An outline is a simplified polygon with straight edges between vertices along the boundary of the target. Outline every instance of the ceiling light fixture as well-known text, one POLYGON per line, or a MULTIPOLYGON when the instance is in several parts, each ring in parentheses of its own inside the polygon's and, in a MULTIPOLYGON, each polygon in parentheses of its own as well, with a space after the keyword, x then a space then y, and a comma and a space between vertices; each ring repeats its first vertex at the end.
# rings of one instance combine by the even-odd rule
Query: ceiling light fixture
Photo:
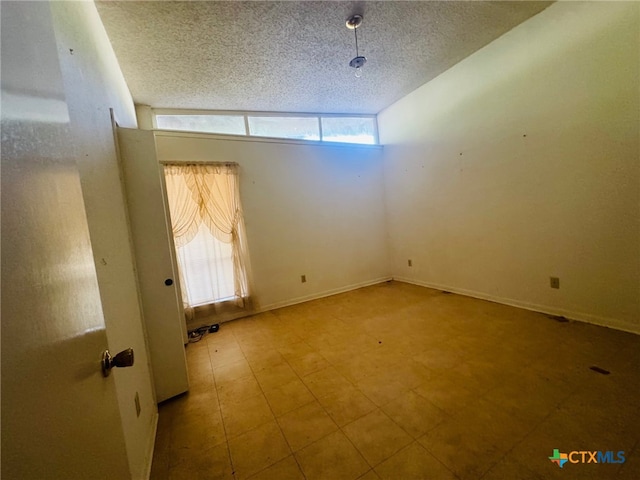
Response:
POLYGON ((354 30, 355 38, 356 52, 356 56, 349 62, 349 66, 355 69, 355 76, 359 78, 362 73, 362 67, 367 61, 365 57, 359 55, 358 46, 357 32, 357 28, 362 24, 363 19, 362 15, 357 14, 352 16, 347 19, 346 24, 347 28, 354 30))

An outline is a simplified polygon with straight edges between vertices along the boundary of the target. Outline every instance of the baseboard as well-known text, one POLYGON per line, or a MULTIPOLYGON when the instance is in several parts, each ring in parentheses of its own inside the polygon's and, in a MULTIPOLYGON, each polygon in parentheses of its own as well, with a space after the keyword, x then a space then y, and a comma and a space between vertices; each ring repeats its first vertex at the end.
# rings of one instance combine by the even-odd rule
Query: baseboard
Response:
POLYGON ((230 313, 218 314, 213 314, 187 322, 187 330, 191 331, 205 326, 209 326, 213 324, 220 324, 249 316, 257 313, 255 309, 230 313))
POLYGON ((369 286, 392 280, 392 277, 387 276, 375 279, 357 283, 307 295, 265 305, 261 305, 258 309, 255 310, 255 313, 260 313, 297 304, 326 297, 369 286))
POLYGON ((152 418, 152 423, 151 428, 152 432, 147 451, 145 471, 145 475, 143 478, 149 480, 151 474, 152 464, 155 447, 155 441, 157 433, 158 424, 159 418, 159 414, 157 410, 152 418))
POLYGON ((393 280, 430 288, 447 291, 471 297, 485 300, 547 314, 563 316, 569 319, 597 325, 640 335, 640 325, 633 324, 617 319, 598 316, 589 314, 582 312, 577 312, 554 307, 521 301, 492 295, 480 292, 453 287, 399 276, 394 276, 393 280))
POLYGON ((375 279, 357 283, 307 295, 265 305, 260 305, 253 309, 253 310, 227 317, 213 316, 192 321, 187 326, 188 330, 192 330, 206 325, 210 325, 213 321, 216 323, 223 323, 269 311, 310 301, 369 286, 392 280, 392 276, 386 276, 375 279))

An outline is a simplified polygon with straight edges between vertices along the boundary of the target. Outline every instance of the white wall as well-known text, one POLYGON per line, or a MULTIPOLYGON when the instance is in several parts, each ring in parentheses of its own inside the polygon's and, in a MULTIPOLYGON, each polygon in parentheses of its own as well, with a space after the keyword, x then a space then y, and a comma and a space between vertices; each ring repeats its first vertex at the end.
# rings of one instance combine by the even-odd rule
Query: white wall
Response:
POLYGON ((135 107, 105 31, 93 2, 52 2, 51 7, 73 136, 78 149, 77 158, 95 262, 110 351, 114 354, 129 347, 135 350, 135 365, 131 368, 117 369, 114 374, 132 478, 145 478, 150 465, 157 418, 157 413, 148 361, 124 199, 109 111, 112 107, 119 125, 136 127, 135 107), (137 418, 134 400, 137 391, 141 405, 141 415, 137 418))
POLYGON ((639 120, 640 4, 632 2, 557 2, 379 114, 379 128, 384 150, 385 177, 392 270, 395 278, 633 331, 640 333, 640 179, 639 120), (550 289, 549 276, 560 277, 560 290, 550 289), (413 267, 407 267, 407 259, 413 259, 413 267))
POLYGON ((376 147, 306 145, 246 140, 228 140, 198 135, 159 133, 155 134, 159 161, 203 161, 236 162, 241 166, 241 199, 243 204, 256 300, 260 309, 269 309, 389 279, 384 219, 383 176, 381 149, 376 147), (307 279, 307 283, 300 283, 303 273, 307 279))

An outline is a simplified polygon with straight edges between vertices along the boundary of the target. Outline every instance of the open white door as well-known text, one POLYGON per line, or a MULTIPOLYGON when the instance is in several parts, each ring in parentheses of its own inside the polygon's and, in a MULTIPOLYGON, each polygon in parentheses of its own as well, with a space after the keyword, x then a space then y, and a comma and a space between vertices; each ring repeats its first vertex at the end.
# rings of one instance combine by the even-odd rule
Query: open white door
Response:
POLYGON ((2 362, 2 479, 125 479, 131 477, 114 383, 114 374, 105 379, 101 373, 100 358, 107 345, 105 327, 72 137, 48 2, 2 2, 2 362))
POLYGON ((140 287, 141 296, 157 399, 160 402, 188 390, 188 380, 184 345, 187 341, 185 320, 175 262, 172 254, 173 248, 160 169, 156 156, 155 141, 153 131, 118 128, 117 133, 136 260, 136 266, 140 287))

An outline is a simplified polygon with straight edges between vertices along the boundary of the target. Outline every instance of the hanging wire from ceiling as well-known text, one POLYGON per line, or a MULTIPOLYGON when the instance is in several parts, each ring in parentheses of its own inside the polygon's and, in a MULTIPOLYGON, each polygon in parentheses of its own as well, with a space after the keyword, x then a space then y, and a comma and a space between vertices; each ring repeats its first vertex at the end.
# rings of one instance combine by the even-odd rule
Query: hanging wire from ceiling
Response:
POLYGON ((357 32, 358 27, 362 24, 363 16, 359 14, 355 14, 346 20, 346 25, 348 29, 353 29, 355 37, 356 55, 349 63, 349 67, 355 68, 355 77, 360 78, 362 74, 362 68, 367 61, 366 57, 359 55, 357 32))

